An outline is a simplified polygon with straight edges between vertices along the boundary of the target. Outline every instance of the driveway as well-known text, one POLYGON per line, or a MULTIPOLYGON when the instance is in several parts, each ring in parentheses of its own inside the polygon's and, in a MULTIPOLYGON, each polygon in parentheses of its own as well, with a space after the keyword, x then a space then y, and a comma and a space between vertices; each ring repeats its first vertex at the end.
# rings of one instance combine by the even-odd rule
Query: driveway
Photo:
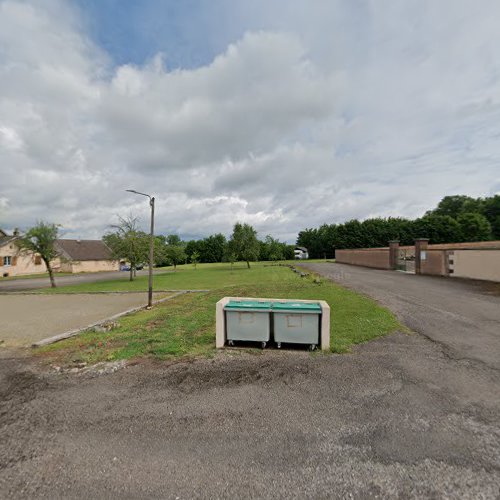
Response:
MULTIPOLYGON (((93 371, 76 375, 43 372, 36 363, 5 352, 0 367, 0 497, 7 498, 323 498, 418 498, 495 499, 500 497, 500 371, 481 348, 470 358, 463 345, 453 343, 453 325, 459 328, 466 310, 439 312, 425 306, 408 316, 424 334, 397 333, 356 347, 350 355, 309 354, 305 352, 268 350, 258 354, 235 349, 217 353, 214 358, 171 362, 140 362, 106 376, 93 371), (424 318, 431 310, 441 325, 440 313, 449 320, 448 334, 435 341, 429 333, 433 320, 424 318)), ((483 306, 476 305, 490 321, 490 305, 499 300, 469 286, 450 282, 483 306)), ((404 280, 426 284, 427 280, 396 274, 394 278, 363 269, 367 281, 404 280)), ((343 273, 343 282, 354 286, 354 270, 322 267, 323 273, 343 273)), ((469 333, 479 341, 490 336, 482 333, 482 323, 474 321, 475 329, 469 333)), ((444 305, 433 305, 441 311, 444 305)))
POLYGON ((367 268, 331 263, 307 264, 307 268, 317 272, 343 285, 370 296, 389 308, 410 328, 439 344, 445 354, 455 359, 485 364, 500 371, 500 284, 496 284, 458 279, 406 274, 392 271, 375 270, 367 268))
POLYGON ((146 292, 140 293, 113 294, 29 295, 0 295, 0 308, 1 312, 0 331, 0 340, 7 346, 30 345, 34 342, 74 329, 81 328, 132 308, 148 304, 146 292))
MULTIPOLYGON (((55 273, 55 278, 57 286, 75 285, 82 283, 91 283, 101 281, 127 279, 129 275, 129 272, 115 271, 108 272, 87 273, 68 275, 63 275, 59 276, 55 273)), ((50 287, 50 282, 48 277, 12 279, 0 279, 0 294, 4 293, 20 291, 27 291, 50 287)), ((148 270, 137 271, 138 276, 148 275, 148 270)), ((153 270, 154 274, 160 274, 172 271, 158 270, 153 270)))

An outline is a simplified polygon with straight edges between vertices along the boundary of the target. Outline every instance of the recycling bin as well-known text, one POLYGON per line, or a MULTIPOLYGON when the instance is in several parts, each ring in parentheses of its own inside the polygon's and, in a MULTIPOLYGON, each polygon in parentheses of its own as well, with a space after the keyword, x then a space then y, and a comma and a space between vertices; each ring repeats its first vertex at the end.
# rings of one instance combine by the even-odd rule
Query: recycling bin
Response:
POLYGON ((224 309, 226 317, 226 337, 229 345, 233 345, 235 341, 250 341, 261 342, 264 349, 270 338, 270 323, 271 303, 267 301, 243 301, 231 300, 225 305, 224 309))
POLYGON ((287 302, 275 302, 272 307, 273 315, 274 339, 279 349, 282 343, 307 344, 314 350, 320 342, 320 318, 322 310, 319 303, 287 302))

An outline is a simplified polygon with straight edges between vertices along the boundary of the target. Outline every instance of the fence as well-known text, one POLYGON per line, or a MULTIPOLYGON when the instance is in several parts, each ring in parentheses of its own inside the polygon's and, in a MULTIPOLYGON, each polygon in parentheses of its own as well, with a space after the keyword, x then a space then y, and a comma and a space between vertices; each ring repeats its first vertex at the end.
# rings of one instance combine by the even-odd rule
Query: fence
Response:
POLYGON ((390 260, 390 253, 389 248, 375 248, 371 249, 336 250, 335 255, 336 262, 344 263, 354 265, 374 268, 383 269, 391 269, 390 260))
POLYGON ((336 262, 381 269, 405 270, 418 274, 468 278, 495 281, 500 282, 500 241, 474 242, 428 245, 428 239, 417 239, 414 246, 400 247, 398 241, 391 241, 389 247, 366 249, 350 249, 336 250, 336 262))

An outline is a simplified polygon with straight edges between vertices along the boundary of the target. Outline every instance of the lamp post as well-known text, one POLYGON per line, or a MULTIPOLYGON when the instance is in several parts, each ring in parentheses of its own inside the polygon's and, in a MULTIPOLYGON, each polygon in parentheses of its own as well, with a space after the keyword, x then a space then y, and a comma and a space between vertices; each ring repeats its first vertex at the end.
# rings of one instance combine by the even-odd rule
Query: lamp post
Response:
POLYGON ((125 191, 148 197, 150 201, 151 212, 150 233, 149 265, 148 295, 148 308, 152 308, 153 284, 153 278, 152 274, 153 270, 154 252, 154 216, 155 198, 147 194, 139 192, 135 190, 129 189, 125 191))

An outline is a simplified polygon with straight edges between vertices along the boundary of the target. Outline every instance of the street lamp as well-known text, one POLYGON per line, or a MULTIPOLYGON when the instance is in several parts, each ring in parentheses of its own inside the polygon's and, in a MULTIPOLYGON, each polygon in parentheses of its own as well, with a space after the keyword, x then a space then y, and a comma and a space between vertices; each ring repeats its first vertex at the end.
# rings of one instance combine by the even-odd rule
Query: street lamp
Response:
POLYGON ((135 190, 129 189, 125 191, 148 197, 150 201, 151 212, 150 235, 149 263, 149 270, 148 293, 148 308, 152 308, 153 284, 153 276, 152 276, 154 256, 154 214, 155 198, 147 194, 139 192, 135 190))

